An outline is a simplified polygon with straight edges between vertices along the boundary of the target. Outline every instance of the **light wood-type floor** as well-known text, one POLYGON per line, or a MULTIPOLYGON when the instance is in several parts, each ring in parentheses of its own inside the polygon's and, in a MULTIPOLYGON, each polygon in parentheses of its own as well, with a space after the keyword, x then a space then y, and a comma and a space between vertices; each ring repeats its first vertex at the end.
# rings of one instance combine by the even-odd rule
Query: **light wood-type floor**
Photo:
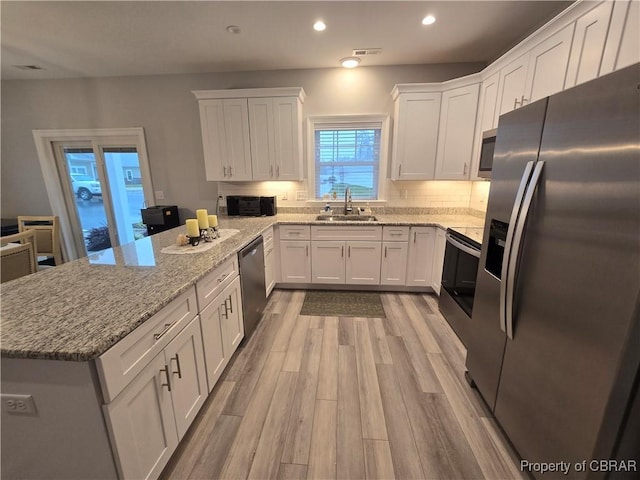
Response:
POLYGON ((465 349, 438 311, 437 297, 430 295, 383 293, 382 298, 387 318, 324 317, 299 315, 305 292, 275 290, 261 323, 249 340, 242 345, 163 473, 163 479, 273 478, 350 479, 396 478, 401 479, 521 479, 516 459, 476 393, 464 380, 465 349))

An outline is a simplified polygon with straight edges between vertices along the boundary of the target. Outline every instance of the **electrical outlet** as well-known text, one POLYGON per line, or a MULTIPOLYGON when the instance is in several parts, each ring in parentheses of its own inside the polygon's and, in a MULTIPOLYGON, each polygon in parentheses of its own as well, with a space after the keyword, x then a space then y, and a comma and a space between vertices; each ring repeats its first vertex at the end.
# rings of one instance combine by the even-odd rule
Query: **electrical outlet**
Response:
POLYGON ((156 190, 155 193, 156 200, 163 200, 165 199, 164 192, 160 190, 156 190))
POLYGON ((305 190, 301 190, 303 191, 296 191, 296 200, 299 201, 306 201, 307 199, 307 191, 305 190))
POLYGON ((4 394, 0 394, 0 399, 2 406, 2 411, 13 414, 17 414, 36 415, 36 407, 32 395, 4 394))
POLYGON ((288 200, 288 192, 284 191, 286 192, 282 192, 281 196, 281 200, 285 201, 288 200))

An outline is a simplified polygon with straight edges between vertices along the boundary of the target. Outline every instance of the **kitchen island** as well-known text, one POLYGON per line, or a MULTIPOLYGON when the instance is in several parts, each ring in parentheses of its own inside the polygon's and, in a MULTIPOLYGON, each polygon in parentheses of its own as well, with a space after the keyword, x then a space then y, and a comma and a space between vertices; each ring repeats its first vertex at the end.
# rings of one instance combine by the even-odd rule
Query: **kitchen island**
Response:
MULTIPOLYGON (((206 252, 189 255, 169 255, 161 252, 162 248, 172 244, 182 227, 83 258, 3 285, 1 334, 2 350, 2 394, 32 395, 34 412, 25 414, 7 413, 3 397, 2 430, 2 446, 3 474, 9 476, 82 478, 86 476, 112 478, 122 475, 109 424, 103 413, 107 396, 101 387, 96 366, 99 357, 173 302, 189 293, 197 283, 230 259, 266 229, 276 224, 320 224, 312 214, 280 214, 274 217, 248 218, 220 218, 220 228, 240 231, 206 252)), ((481 226, 484 220, 466 215, 380 215, 378 225, 416 225, 449 227, 481 226)), ((164 463, 173 451, 167 450, 164 463)), ((163 463, 158 463, 156 470, 161 471, 163 463)))

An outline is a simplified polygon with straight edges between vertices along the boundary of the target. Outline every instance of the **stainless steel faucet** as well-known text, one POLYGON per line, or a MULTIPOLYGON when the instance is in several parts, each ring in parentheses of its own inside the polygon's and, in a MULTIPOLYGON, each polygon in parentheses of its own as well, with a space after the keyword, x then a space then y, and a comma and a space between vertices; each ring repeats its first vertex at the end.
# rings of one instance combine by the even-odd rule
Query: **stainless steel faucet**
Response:
POLYGON ((348 185, 345 190, 345 196, 344 211, 344 215, 347 215, 352 212, 352 208, 351 203, 352 202, 351 191, 350 187, 348 185))

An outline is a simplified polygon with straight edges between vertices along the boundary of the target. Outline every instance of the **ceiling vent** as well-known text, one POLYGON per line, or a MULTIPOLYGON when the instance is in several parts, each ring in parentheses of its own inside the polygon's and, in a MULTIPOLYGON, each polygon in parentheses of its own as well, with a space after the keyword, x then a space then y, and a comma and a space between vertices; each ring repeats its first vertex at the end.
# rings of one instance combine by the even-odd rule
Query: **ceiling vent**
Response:
POLYGON ((364 56, 375 55, 379 55, 383 52, 381 48, 367 48, 365 49, 354 49, 353 52, 353 56, 364 56))
POLYGON ((13 65, 13 67, 14 67, 21 70, 42 70, 45 68, 35 65, 13 65))

